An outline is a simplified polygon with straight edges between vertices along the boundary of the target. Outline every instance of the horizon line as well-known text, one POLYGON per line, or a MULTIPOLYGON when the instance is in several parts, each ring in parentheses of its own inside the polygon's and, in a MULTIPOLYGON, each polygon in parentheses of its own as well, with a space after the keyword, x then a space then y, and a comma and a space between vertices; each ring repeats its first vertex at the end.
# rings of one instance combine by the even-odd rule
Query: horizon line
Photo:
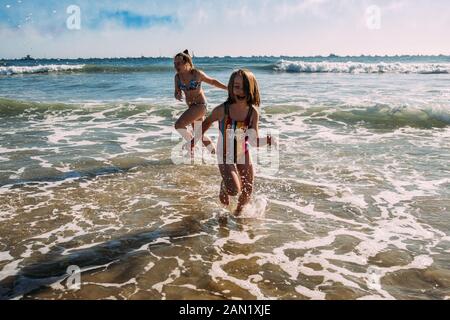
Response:
MULTIPOLYGON (((331 53, 327 55, 248 55, 242 56, 234 55, 224 55, 220 56, 216 55, 206 56, 193 56, 193 58, 257 58, 330 58, 365 57, 386 57, 390 58, 399 57, 450 57, 450 53, 428 54, 384 54, 386 55, 375 54, 343 55, 331 53)), ((143 56, 145 55, 137 56, 124 56, 108 57, 104 56, 90 57, 80 57, 76 58, 70 57, 33 57, 30 55, 18 58, 0 58, 0 61, 26 61, 28 58, 30 61, 37 60, 82 60, 101 59, 105 60, 110 59, 173 59, 173 56, 143 56)))

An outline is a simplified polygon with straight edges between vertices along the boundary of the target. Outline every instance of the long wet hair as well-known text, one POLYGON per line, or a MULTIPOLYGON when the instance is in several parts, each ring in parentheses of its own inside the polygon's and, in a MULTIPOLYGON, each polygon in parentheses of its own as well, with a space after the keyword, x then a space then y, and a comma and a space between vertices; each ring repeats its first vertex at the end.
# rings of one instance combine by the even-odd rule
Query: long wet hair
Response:
POLYGON ((186 49, 186 50, 175 55, 174 60, 179 57, 182 57, 183 61, 191 66, 191 72, 193 72, 196 70, 194 66, 192 58, 189 53, 189 50, 186 49))
POLYGON ((244 92, 247 98, 247 105, 252 106, 259 107, 261 103, 260 97, 259 88, 256 78, 250 70, 246 69, 240 69, 233 72, 230 78, 228 85, 228 98, 227 103, 235 103, 235 100, 233 92, 234 83, 236 76, 241 75, 243 79, 244 92))

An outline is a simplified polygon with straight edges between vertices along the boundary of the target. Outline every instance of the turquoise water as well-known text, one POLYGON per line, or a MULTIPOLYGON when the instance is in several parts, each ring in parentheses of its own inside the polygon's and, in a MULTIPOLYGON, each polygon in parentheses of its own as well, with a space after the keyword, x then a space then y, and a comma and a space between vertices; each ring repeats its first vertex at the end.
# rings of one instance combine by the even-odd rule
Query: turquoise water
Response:
MULTIPOLYGON (((0 298, 58 298, 181 299, 186 298, 363 299, 444 299, 450 297, 450 167, 450 57, 311 57, 195 58, 197 67, 226 84, 233 69, 249 67, 258 79, 262 95, 261 129, 279 131, 279 161, 275 171, 262 161, 257 165, 254 205, 249 208, 248 219, 235 219, 218 203, 219 179, 215 164, 175 165, 170 156, 179 141, 172 125, 186 107, 173 99, 172 59, 120 59, 1 61, 0 69, 0 298), (75 264, 82 270, 80 291, 67 290, 67 268, 75 264)), ((210 111, 226 99, 226 92, 204 85, 210 111)))

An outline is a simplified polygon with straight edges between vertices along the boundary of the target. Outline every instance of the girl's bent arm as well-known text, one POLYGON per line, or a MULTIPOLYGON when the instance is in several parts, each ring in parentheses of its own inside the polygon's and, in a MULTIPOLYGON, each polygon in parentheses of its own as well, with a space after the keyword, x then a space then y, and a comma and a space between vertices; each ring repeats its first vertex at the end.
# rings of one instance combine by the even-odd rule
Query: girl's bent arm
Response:
MULTIPOLYGON (((210 115, 206 117, 206 118, 202 123, 202 140, 205 133, 212 125, 214 122, 219 120, 220 113, 219 106, 214 109, 210 115)), ((191 141, 191 148, 195 148, 194 147, 197 142, 194 137, 191 141)))
POLYGON ((208 76, 202 71, 199 71, 200 77, 202 81, 207 83, 220 89, 227 90, 228 90, 228 87, 219 81, 208 76))
POLYGON ((214 122, 219 120, 220 118, 220 107, 222 106, 217 106, 212 112, 203 122, 202 125, 202 135, 206 134, 205 133, 211 126, 214 122))

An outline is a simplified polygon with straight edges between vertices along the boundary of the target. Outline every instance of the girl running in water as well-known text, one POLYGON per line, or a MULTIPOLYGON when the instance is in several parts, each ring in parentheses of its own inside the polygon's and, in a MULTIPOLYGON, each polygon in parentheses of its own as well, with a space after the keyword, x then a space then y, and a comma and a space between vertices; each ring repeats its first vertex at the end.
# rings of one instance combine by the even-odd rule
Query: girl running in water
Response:
MULTIPOLYGON (((207 111, 207 101, 202 86, 202 82, 204 82, 221 89, 227 90, 227 86, 216 80, 208 76, 202 71, 195 68, 188 50, 177 54, 174 58, 174 66, 176 70, 175 81, 175 90, 174 95, 177 100, 182 101, 182 93, 184 93, 186 103, 188 108, 175 123, 175 129, 188 141, 192 141, 192 134, 186 129, 196 121, 203 121, 207 111)), ((204 145, 213 153, 215 152, 212 141, 208 137, 204 137, 204 145)))
POLYGON ((254 175, 253 165, 249 151, 249 145, 257 146, 272 145, 272 140, 270 136, 263 138, 258 138, 258 130, 260 98, 258 84, 254 75, 249 70, 241 69, 234 72, 231 76, 228 86, 228 98, 226 102, 220 105, 213 110, 211 115, 206 118, 202 125, 202 132, 205 133, 215 121, 219 121, 219 132, 220 130, 217 152, 219 167, 222 178, 220 194, 219 198, 223 204, 228 206, 230 202, 229 196, 236 196, 240 194, 237 207, 235 214, 239 216, 245 205, 249 203, 253 191, 254 175))

